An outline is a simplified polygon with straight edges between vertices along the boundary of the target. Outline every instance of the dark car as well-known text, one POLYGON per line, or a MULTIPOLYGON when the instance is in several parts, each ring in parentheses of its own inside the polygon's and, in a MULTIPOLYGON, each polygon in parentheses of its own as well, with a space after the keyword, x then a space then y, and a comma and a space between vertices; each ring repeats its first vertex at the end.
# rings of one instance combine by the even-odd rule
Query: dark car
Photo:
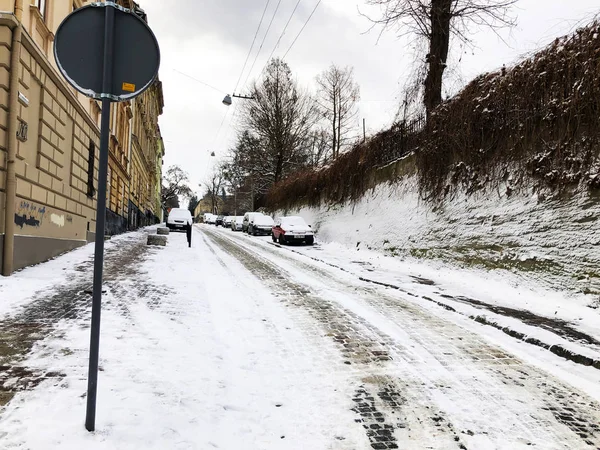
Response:
POLYGON ((311 228, 311 226, 306 223, 302 217, 296 216, 281 217, 276 221, 271 233, 273 242, 278 242, 283 245, 293 243, 305 243, 309 245, 314 245, 314 233, 311 228))
POLYGON ((216 219, 215 225, 218 226, 223 226, 224 215, 218 215, 216 219))
POLYGON ((234 219, 234 216, 225 216, 223 219, 223 227, 226 228, 231 228, 231 224, 233 219, 234 219))
POLYGON ((267 236, 271 234, 274 223, 273 219, 269 216, 265 215, 256 215, 248 227, 248 233, 254 236, 261 235, 267 236))

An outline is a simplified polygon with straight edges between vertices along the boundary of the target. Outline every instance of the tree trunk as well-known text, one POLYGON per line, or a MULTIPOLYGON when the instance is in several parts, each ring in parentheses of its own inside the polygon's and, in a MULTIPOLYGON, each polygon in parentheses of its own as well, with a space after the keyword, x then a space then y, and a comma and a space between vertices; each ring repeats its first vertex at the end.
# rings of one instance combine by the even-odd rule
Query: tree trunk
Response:
POLYGON ((234 190, 234 216, 237 216, 237 186, 234 190))
POLYGON ((285 156, 285 151, 282 144, 278 144, 280 147, 278 151, 275 170, 274 179, 274 183, 276 183, 280 181, 283 177, 283 164, 285 156))
POLYGON ((338 120, 337 131, 338 134, 337 139, 337 145, 336 154, 338 158, 339 156, 341 147, 342 135, 341 131, 342 125, 342 114, 343 116, 342 109, 342 94, 340 90, 339 95, 338 115, 337 120, 338 120))
POLYGON ((429 66, 427 76, 425 80, 425 105, 428 117, 435 107, 441 103, 442 99, 442 89, 443 73, 446 67, 449 45, 452 0, 432 0, 431 5, 431 15, 430 17, 431 23, 430 49, 427 59, 429 66))
POLYGON ((332 140, 333 138, 332 147, 332 154, 334 161, 337 157, 337 129, 336 131, 337 125, 337 94, 334 86, 333 95, 333 108, 332 131, 332 140))

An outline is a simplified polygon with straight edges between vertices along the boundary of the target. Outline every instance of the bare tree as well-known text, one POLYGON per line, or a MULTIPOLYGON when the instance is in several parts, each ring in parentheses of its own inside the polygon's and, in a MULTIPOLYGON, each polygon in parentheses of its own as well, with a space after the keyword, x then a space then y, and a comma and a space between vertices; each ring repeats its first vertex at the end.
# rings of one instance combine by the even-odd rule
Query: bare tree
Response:
POLYGON ((348 135, 352 127, 353 122, 356 118, 357 112, 356 104, 360 98, 360 88, 353 78, 353 69, 349 67, 342 68, 332 65, 317 77, 318 93, 317 101, 320 112, 329 125, 331 141, 332 155, 333 159, 338 157, 341 149, 350 139, 348 135))
POLYGON ((207 195, 211 201, 211 210, 212 214, 218 214, 219 210, 219 195, 223 187, 224 177, 223 170, 223 166, 219 165, 213 172, 209 180, 205 182, 204 186, 207 190, 207 195))
POLYGON ((225 165, 225 179, 229 188, 234 193, 234 200, 236 208, 240 200, 239 205, 254 210, 254 204, 257 195, 265 193, 273 183, 273 175, 274 173, 272 159, 265 150, 266 147, 259 138, 252 134, 248 129, 238 134, 236 143, 234 147, 230 149, 229 159, 225 165), (241 196, 238 200, 238 194, 246 194, 241 196))
POLYGON ((242 118, 243 127, 253 143, 250 147, 251 155, 245 159, 252 167, 251 173, 260 176, 260 182, 267 183, 267 187, 281 180, 288 174, 307 164, 310 131, 317 119, 315 103, 308 95, 300 91, 288 65, 279 58, 270 61, 262 80, 255 84, 252 93, 253 100, 245 103, 242 118))
POLYGON ((161 192, 161 200, 164 208, 175 208, 179 207, 179 197, 188 198, 194 194, 189 186, 189 175, 178 166, 170 166, 163 177, 163 182, 161 192))
POLYGON ((234 215, 238 215, 237 213, 240 202, 239 194, 243 193, 246 186, 252 175, 251 168, 247 163, 248 153, 244 151, 244 144, 248 135, 246 132, 239 137, 235 147, 230 150, 228 160, 223 163, 223 175, 225 187, 233 194, 234 200, 234 215))
POLYGON ((195 217, 195 211, 200 201, 196 194, 193 194, 190 198, 188 204, 188 209, 193 217, 195 217))
POLYGON ((509 13, 510 7, 519 0, 366 0, 367 4, 379 6, 381 10, 381 16, 377 18, 370 17, 371 22, 382 26, 382 32, 389 28, 396 28, 400 35, 413 34, 428 41, 428 52, 425 59, 427 69, 424 81, 424 104, 428 116, 442 100, 442 92, 443 76, 447 63, 451 35, 464 43, 469 43, 468 32, 471 25, 488 27, 494 30, 504 27, 514 26, 515 20, 509 13))
POLYGON ((312 132, 312 140, 309 159, 309 165, 314 168, 322 167, 330 161, 331 137, 329 133, 324 129, 318 129, 312 132))

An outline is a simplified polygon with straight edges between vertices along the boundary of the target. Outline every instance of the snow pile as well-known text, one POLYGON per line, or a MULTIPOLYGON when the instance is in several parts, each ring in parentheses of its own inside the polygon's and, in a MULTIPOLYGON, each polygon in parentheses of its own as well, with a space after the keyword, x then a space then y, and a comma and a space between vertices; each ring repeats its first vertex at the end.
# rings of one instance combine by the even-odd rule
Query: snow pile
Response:
POLYGON ((502 193, 469 195, 463 193, 453 201, 437 206, 425 201, 418 194, 416 177, 410 177, 395 185, 381 184, 356 203, 319 207, 305 207, 294 213, 302 216, 313 225, 321 242, 337 243, 357 251, 371 249, 403 261, 439 260, 462 268, 491 270, 502 276, 510 273, 524 283, 531 282, 553 289, 565 290, 572 295, 585 296, 587 304, 592 308, 600 307, 600 253, 598 249, 600 245, 600 203, 583 192, 567 203, 557 199, 542 199, 532 191, 521 190, 510 196, 502 193))

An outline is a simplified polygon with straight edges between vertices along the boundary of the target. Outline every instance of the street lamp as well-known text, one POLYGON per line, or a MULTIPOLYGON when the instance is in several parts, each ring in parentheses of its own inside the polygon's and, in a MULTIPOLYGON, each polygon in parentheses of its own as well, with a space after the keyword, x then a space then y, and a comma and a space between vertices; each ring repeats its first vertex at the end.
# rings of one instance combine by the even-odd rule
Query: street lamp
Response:
POLYGON ((255 98, 251 96, 236 95, 236 94, 231 95, 227 94, 224 98, 222 102, 224 104, 229 107, 232 103, 232 97, 235 98, 246 99, 250 100, 254 100, 255 98))

